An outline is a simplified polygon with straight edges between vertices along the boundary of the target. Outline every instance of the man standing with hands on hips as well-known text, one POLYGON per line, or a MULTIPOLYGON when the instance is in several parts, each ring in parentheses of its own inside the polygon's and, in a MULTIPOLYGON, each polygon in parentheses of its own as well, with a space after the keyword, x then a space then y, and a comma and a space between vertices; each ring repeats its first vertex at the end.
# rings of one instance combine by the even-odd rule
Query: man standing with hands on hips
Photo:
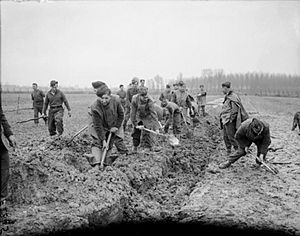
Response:
POLYGON ((53 80, 49 83, 51 88, 46 95, 43 110, 43 116, 46 116, 46 112, 49 104, 50 110, 49 108, 48 123, 48 129, 51 137, 58 133, 58 136, 61 136, 64 130, 63 127, 63 121, 64 109, 62 105, 64 103, 68 111, 68 114, 70 118, 71 116, 71 109, 67 100, 63 92, 58 89, 57 90, 58 85, 58 81, 53 80))

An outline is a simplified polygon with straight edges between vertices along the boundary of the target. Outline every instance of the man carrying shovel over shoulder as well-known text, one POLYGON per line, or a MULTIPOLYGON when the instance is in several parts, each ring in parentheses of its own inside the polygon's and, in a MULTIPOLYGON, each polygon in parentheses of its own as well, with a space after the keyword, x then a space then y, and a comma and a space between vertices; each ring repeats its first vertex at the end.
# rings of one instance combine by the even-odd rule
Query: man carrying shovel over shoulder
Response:
POLYGON ((154 107, 154 101, 148 94, 148 88, 140 88, 138 93, 132 97, 131 108, 130 118, 134 127, 132 135, 133 139, 133 148, 132 153, 137 153, 137 148, 140 144, 141 138, 145 145, 145 148, 149 148, 149 151, 158 151, 155 149, 153 149, 154 140, 151 133, 147 131, 138 128, 142 126, 148 129, 158 132, 161 127, 160 123, 159 123, 157 114, 154 107))
MULTIPOLYGON (((124 111, 120 99, 116 96, 112 95, 110 90, 105 83, 101 82, 101 86, 97 86, 96 94, 99 98, 92 104, 91 108, 91 112, 93 127, 97 137, 93 139, 92 150, 92 156, 89 161, 92 166, 100 165, 104 147, 109 147, 104 160, 104 164, 108 165, 114 162, 110 156, 114 142, 120 142, 120 141, 124 144, 123 139, 119 136, 122 131, 122 124, 124 117, 124 111), (111 137, 109 141, 108 139, 110 134, 111 132, 111 137)), ((117 148, 119 152, 123 151, 124 153, 128 152, 126 147, 127 146, 123 145, 123 149, 119 144, 117 148)))

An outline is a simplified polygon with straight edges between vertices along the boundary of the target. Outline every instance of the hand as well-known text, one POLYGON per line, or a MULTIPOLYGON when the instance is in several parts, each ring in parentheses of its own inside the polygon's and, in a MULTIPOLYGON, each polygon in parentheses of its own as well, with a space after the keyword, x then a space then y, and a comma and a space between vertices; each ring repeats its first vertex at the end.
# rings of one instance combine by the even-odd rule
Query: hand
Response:
POLYGON ((14 135, 10 135, 8 138, 9 142, 12 147, 16 147, 17 145, 16 139, 15 139, 14 135))
POLYGON ((179 107, 179 111, 182 112, 183 110, 183 108, 181 107, 179 107))
POLYGON ((71 111, 68 111, 68 116, 71 117, 71 111))
POLYGON ((107 144, 106 140, 104 140, 102 141, 103 147, 104 148, 106 148, 107 144))
POLYGON ((45 118, 46 116, 46 114, 42 114, 42 116, 40 117, 45 118))
POLYGON ((157 130, 154 131, 158 134, 160 133, 159 129, 158 128, 157 130))
POLYGON ((143 125, 139 125, 139 126, 134 127, 138 129, 143 129, 145 127, 143 125))
POLYGON ((116 127, 112 127, 110 130, 111 133, 116 133, 118 130, 118 128, 116 127))

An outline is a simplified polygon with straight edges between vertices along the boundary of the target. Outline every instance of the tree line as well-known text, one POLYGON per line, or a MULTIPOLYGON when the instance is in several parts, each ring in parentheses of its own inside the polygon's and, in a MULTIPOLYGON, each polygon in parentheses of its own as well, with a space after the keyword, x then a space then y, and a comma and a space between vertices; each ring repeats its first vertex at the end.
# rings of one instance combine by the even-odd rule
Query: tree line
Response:
MULTIPOLYGON (((181 72, 176 79, 173 79, 166 82, 171 85, 180 80, 184 81, 188 90, 189 90, 191 94, 196 94, 199 90, 200 84, 203 84, 210 95, 218 95, 221 91, 221 84, 226 81, 230 81, 233 89, 240 94, 248 95, 271 96, 296 97, 300 97, 300 75, 261 73, 256 72, 248 73, 233 73, 225 74, 221 69, 216 72, 207 70, 200 77, 182 77, 181 72)), ((164 89, 166 84, 158 74, 147 84, 148 88, 154 93, 159 93, 164 89)))

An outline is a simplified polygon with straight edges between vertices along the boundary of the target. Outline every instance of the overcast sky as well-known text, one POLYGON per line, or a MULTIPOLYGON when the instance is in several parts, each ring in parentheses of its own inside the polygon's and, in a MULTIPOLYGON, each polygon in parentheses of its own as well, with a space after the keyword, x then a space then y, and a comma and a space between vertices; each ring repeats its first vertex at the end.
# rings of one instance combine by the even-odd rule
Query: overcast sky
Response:
POLYGON ((117 86, 122 83, 127 85, 133 76, 149 79, 159 74, 166 80, 176 78, 180 71, 185 76, 200 76, 203 69, 224 69, 225 73, 256 71, 279 73, 300 74, 300 1, 184 1, 112 1, 88 1, 32 2, 11 2, 1 2, 1 83, 30 85, 35 82, 42 86, 48 86, 51 79, 58 80, 61 86, 71 86, 90 87, 93 80, 102 80, 111 86, 117 86))

